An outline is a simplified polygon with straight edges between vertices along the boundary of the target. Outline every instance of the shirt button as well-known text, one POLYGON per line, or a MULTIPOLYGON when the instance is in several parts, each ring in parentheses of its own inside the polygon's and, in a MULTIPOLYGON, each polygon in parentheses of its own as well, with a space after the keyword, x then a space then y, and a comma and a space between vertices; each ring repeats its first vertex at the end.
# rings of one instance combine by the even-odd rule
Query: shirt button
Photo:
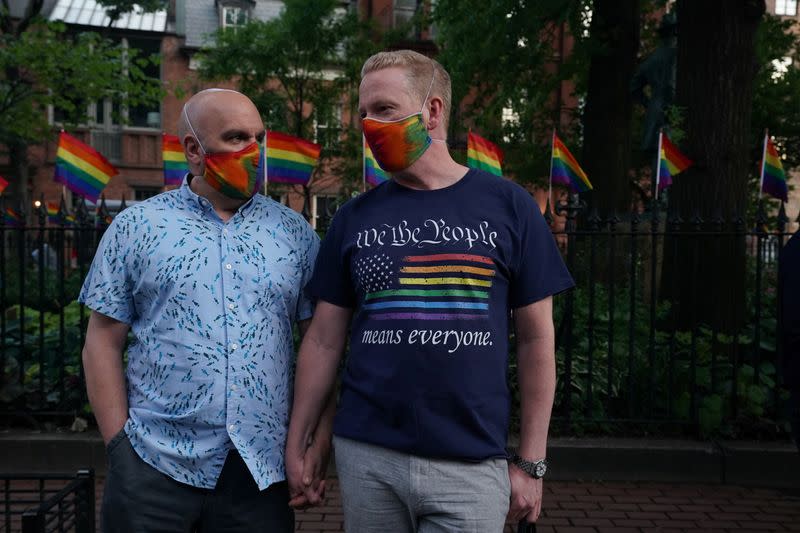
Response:
POLYGON ((232 269, 232 265, 229 263, 225 265, 225 267, 227 270, 231 270, 232 269))
POLYGON ((222 234, 227 234, 228 232, 227 228, 223 228, 222 232, 224 233, 222 234))
POLYGON ((232 384, 230 387, 230 388, 232 391, 236 391, 237 390, 237 386, 236 384, 232 384))
POLYGON ((229 303, 228 306, 229 309, 232 310, 236 307, 235 306, 233 303, 229 303))
POLYGON ((236 343, 231 343, 230 345, 230 349, 232 350, 236 350, 238 348, 238 344, 236 343))
POLYGON ((232 424, 228 426, 229 431, 232 432, 235 430, 235 426, 236 425, 232 424))

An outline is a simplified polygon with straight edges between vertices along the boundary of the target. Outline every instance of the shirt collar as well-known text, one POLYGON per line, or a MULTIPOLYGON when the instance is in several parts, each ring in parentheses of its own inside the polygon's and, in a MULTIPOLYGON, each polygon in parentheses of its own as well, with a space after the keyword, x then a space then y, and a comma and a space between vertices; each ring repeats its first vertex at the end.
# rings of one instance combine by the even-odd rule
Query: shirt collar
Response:
MULTIPOLYGON (((189 182, 189 172, 184 177, 181 187, 181 195, 188 205, 198 210, 203 213, 214 213, 214 216, 217 216, 210 201, 194 192, 190 187, 189 182)), ((256 202, 257 194, 249 200, 239 207, 233 218, 239 215, 243 217, 247 216, 252 210, 256 202)))

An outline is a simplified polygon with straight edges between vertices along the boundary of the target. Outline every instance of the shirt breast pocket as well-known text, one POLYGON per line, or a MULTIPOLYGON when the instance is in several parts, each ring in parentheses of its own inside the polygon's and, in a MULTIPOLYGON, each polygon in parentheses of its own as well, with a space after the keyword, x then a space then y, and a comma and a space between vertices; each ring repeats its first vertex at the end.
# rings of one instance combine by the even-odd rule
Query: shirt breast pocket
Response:
POLYGON ((266 262, 263 266, 264 270, 257 275, 258 280, 253 292, 256 299, 253 305, 263 310, 269 310, 276 313, 281 312, 292 314, 297 302, 302 286, 302 273, 298 267, 287 260, 278 259, 266 262))

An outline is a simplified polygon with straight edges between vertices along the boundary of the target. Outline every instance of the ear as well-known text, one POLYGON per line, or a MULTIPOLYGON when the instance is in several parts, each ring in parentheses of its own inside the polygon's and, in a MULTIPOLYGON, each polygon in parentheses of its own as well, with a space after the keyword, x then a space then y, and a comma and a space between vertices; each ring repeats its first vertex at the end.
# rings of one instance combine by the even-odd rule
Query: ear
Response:
POLYGON ((190 134, 186 134, 183 139, 184 143, 184 152, 191 171, 193 175, 201 175, 204 161, 204 155, 199 143, 197 141, 195 137, 190 134))
POLYGON ((442 99, 438 96, 430 96, 428 102, 428 123, 427 127, 429 131, 435 130, 443 121, 444 108, 442 99))

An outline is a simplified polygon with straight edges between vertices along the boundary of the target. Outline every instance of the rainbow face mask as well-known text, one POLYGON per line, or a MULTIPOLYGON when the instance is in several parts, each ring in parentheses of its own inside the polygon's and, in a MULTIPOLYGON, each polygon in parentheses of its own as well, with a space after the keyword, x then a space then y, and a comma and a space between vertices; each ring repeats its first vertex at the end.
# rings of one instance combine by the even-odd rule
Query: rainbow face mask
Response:
POLYGON ((362 120, 362 128, 366 139, 380 167, 387 172, 397 172, 406 169, 419 159, 431 144, 432 140, 427 131, 423 118, 422 111, 404 118, 392 121, 384 121, 367 117, 362 120))
POLYGON ((204 154, 205 169, 204 174, 205 181, 213 188, 224 195, 234 199, 248 200, 254 196, 263 185, 265 165, 263 148, 258 142, 254 142, 238 152, 222 152, 208 153, 202 145, 186 113, 185 106, 183 110, 188 125, 204 154))
POLYGON ((206 153, 205 158, 205 170, 204 177, 207 183, 219 192, 231 198, 247 200, 256 194, 263 185, 264 172, 263 163, 263 149, 257 142, 253 142, 242 150, 235 152, 228 152, 206 153))
POLYGON ((426 96, 419 112, 397 120, 383 120, 365 117, 362 121, 362 129, 367 142, 375 158, 382 169, 390 173, 401 171, 409 167, 421 157, 431 144, 432 140, 428 132, 422 115, 433 85, 435 72, 435 67, 426 96))

